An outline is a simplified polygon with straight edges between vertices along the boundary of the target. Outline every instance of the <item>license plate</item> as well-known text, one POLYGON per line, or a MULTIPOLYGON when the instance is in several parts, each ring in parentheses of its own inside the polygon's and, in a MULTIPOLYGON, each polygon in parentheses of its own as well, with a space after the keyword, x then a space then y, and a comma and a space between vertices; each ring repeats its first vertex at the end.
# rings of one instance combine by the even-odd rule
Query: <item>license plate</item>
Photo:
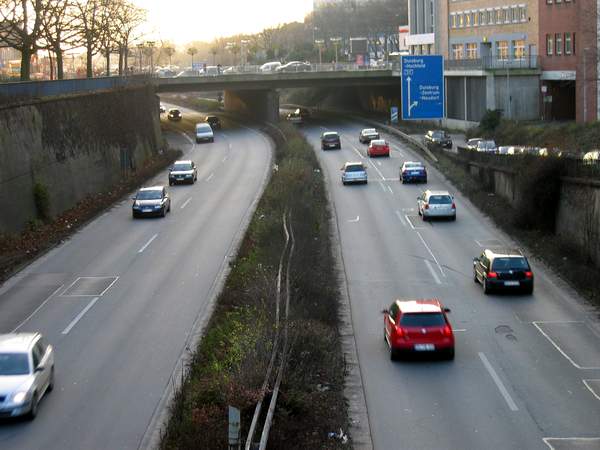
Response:
POLYGON ((419 175, 419 172, 411 172, 411 175, 419 175))
POLYGON ((504 284, 506 286, 519 286, 520 284, 520 282, 518 281, 505 281, 504 284))
POLYGON ((185 178, 183 177, 176 177, 177 180, 182 180, 185 178))
POLYGON ((434 351, 435 349, 435 345, 433 344, 415 344, 414 346, 414 350, 417 351, 434 351))
POLYGON ((142 212, 151 212, 152 210, 153 209, 144 208, 146 209, 142 209, 142 212))

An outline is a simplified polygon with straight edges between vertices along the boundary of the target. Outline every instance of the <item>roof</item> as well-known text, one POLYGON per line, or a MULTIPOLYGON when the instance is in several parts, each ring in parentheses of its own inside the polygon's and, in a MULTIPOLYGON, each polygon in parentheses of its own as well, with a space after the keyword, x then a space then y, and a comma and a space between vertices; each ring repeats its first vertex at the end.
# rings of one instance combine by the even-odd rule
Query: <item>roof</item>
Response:
POLYGON ((383 139, 376 139, 371 141, 371 145, 385 145, 387 144, 385 140, 383 139))
POLYGON ((489 259, 504 257, 525 257, 519 249, 510 249, 504 248, 506 249, 485 249, 484 252, 489 259))
POLYGON ((340 134, 336 131, 327 131, 323 133, 323 136, 328 135, 334 135, 338 136, 340 134))
POLYGON ((362 130, 363 133, 377 133, 377 130, 374 128, 367 128, 362 130))
POLYGON ((139 191, 148 191, 161 190, 165 187, 163 186, 153 186, 149 187, 144 187, 139 189, 139 191))
POLYGON ((402 313, 436 313, 442 312, 442 306, 439 300, 434 298, 435 299, 426 299, 404 300, 398 299, 396 301, 402 313))
POLYGON ((424 191, 430 195, 452 195, 446 190, 426 190, 427 191, 424 191))
POLYGON ((190 164, 193 162, 190 160, 178 160, 173 163, 174 165, 177 164, 190 164))
POLYGON ((6 334, 0 335, 0 352, 22 352, 27 351, 30 347, 33 341, 40 333, 12 333, 10 334, 6 334))
POLYGON ((359 165, 363 166, 363 163, 359 161, 355 161, 353 162, 347 162, 346 161, 345 166, 355 165, 359 165))

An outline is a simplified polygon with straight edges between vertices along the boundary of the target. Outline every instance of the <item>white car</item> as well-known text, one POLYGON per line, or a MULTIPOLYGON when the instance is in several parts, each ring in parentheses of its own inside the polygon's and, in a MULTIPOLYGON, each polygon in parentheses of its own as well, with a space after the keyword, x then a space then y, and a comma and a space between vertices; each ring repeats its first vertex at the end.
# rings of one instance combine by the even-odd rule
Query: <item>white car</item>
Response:
POLYGON ((210 124, 206 123, 197 123, 195 129, 196 143, 204 142, 202 141, 214 142, 214 133, 210 124))
POLYGON ((373 140, 380 139, 380 136, 377 130, 373 128, 367 128, 369 129, 364 129, 360 132, 359 137, 359 142, 362 143, 370 143, 372 139, 373 140))
POLYGON ((424 222, 432 218, 437 218, 444 217, 452 220, 456 220, 456 207, 454 197, 447 191, 443 191, 425 190, 417 199, 417 205, 418 213, 422 218, 424 222))
POLYGON ((485 140, 482 138, 471 138, 466 142, 466 146, 468 150, 476 150, 479 142, 485 140))
POLYGON ((29 419, 34 419, 37 414, 39 403, 46 392, 52 391, 54 384, 54 355, 52 346, 47 344, 40 333, 14 333, 0 335, 0 417, 13 417, 27 415, 29 419))
POLYGON ((272 61, 274 62, 268 62, 260 66, 259 71, 262 73, 271 73, 276 72, 278 68, 282 65, 281 62, 277 61, 272 61))
POLYGON ((342 168, 342 176, 341 178, 344 185, 348 184, 357 183, 368 184, 367 170, 362 162, 346 162, 342 168))
POLYGON ((477 143, 477 146, 475 150, 478 152, 489 153, 496 153, 497 151, 497 147, 495 141, 491 140, 482 140, 477 143))

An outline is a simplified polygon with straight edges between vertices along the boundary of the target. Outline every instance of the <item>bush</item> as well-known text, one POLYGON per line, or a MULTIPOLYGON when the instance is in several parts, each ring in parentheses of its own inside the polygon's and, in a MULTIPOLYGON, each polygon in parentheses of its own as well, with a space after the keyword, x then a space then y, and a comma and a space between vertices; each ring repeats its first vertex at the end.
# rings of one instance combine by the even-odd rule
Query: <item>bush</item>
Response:
POLYGON ((39 220, 46 221, 50 220, 50 199, 48 191, 45 185, 38 182, 34 184, 33 191, 34 201, 36 209, 37 216, 39 220))
POLYGON ((480 122, 480 130, 485 133, 493 133, 500 124, 501 120, 501 112, 498 110, 486 110, 486 112, 482 118, 480 122))

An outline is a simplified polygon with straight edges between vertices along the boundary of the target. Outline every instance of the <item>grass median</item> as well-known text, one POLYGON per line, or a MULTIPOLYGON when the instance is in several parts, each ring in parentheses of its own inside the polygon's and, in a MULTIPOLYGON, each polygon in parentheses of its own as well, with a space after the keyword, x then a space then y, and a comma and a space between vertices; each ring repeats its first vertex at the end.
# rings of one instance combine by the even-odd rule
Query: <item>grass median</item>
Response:
MULTIPOLYGON (((270 358, 275 331, 276 280, 280 257, 285 245, 283 218, 286 211, 290 211, 296 244, 290 272, 291 291, 289 325, 291 345, 269 439, 269 449, 346 448, 340 441, 328 437, 329 432, 347 429, 347 410, 343 392, 345 368, 338 330, 338 296, 337 275, 330 243, 330 216, 323 177, 313 149, 295 129, 283 125, 281 132, 264 130, 271 133, 276 146, 272 176, 258 205, 224 286, 204 335, 192 359, 187 376, 173 401, 170 420, 161 443, 163 449, 211 448, 227 449, 228 405, 241 409, 241 437, 245 441, 270 358)), ((265 405, 269 402, 270 392, 266 393, 265 405)), ((260 429, 254 441, 260 438, 260 429)))

